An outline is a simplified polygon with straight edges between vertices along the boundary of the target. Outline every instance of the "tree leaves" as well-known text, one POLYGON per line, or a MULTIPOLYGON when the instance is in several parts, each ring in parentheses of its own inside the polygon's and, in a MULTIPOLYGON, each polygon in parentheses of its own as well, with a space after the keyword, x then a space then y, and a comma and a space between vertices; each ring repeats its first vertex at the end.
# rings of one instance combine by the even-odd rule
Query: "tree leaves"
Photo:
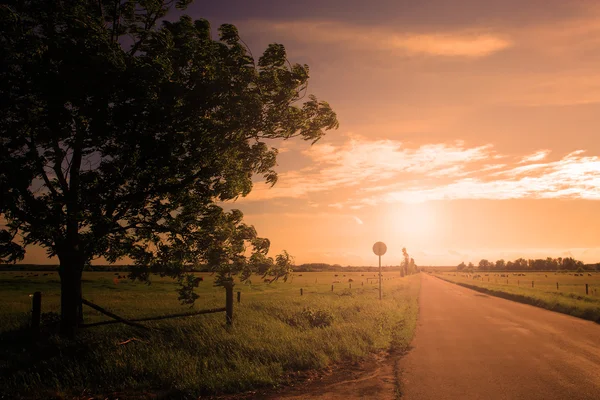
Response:
POLYGON ((7 2, 0 9, 0 216, 8 222, 0 235, 0 260, 14 261, 22 257, 26 245, 39 244, 61 260, 82 260, 76 270, 100 255, 111 262, 128 257, 136 264, 133 276, 146 281, 153 272, 178 279, 182 284, 182 300, 193 300, 193 280, 186 275, 194 265, 207 264, 218 274, 218 285, 237 276, 247 280, 253 271, 262 270, 275 279, 285 276, 293 261, 286 252, 273 260, 266 256, 270 242, 258 237, 254 228, 244 224, 241 211, 225 211, 216 204, 248 195, 252 188, 252 177, 257 174, 271 184, 277 182, 276 163, 277 150, 267 145, 268 140, 297 137, 314 142, 339 124, 330 105, 310 95, 304 103, 309 75, 308 66, 288 63, 284 45, 270 44, 256 63, 234 25, 221 25, 218 41, 211 38, 209 21, 183 16, 173 22, 164 20, 171 6, 185 8, 191 1, 74 1, 27 0, 7 2))

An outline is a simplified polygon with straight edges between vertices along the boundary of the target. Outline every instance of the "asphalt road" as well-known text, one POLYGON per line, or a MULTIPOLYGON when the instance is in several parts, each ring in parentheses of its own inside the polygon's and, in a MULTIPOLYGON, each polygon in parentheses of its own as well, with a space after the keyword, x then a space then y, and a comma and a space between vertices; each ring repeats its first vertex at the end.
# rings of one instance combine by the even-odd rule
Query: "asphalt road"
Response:
POLYGON ((587 399, 600 400, 600 325, 595 323, 530 306, 482 294, 423 274, 420 298, 420 314, 412 350, 400 361, 402 400, 487 399, 566 400, 587 399))

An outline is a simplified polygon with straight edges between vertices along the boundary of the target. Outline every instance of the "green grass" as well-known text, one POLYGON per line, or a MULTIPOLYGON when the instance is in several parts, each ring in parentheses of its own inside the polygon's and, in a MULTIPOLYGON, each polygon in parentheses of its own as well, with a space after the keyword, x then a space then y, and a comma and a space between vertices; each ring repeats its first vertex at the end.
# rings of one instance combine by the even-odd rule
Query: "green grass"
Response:
MULTIPOLYGON (((404 350, 413 336, 418 311, 417 302, 420 280, 418 275, 404 278, 389 274, 384 282, 384 300, 379 302, 376 285, 367 283, 366 277, 372 274, 350 273, 336 278, 333 273, 297 273, 292 282, 265 284, 256 277, 251 285, 237 284, 234 290, 242 292, 242 302, 234 307, 234 326, 226 327, 224 313, 213 314, 143 323, 147 326, 160 329, 147 332, 119 324, 83 329, 76 340, 66 340, 56 335, 49 335, 32 344, 22 333, 28 322, 31 305, 30 293, 43 291, 43 312, 59 312, 59 282, 56 274, 36 277, 22 273, 0 272, 0 363, 0 392, 14 399, 21 395, 33 397, 123 394, 168 393, 176 397, 195 397, 208 394, 231 393, 278 385, 292 379, 300 371, 320 369, 337 362, 361 359, 371 352, 385 350, 404 350), (331 286, 333 280, 342 280, 332 293, 331 286), (132 338, 140 339, 124 344, 118 344, 132 338), (354 279, 351 290, 347 279, 354 279), (300 297, 299 289, 304 288, 304 295, 300 297)), ((116 284, 112 273, 84 273, 84 298, 124 317, 131 318, 170 314, 190 310, 178 303, 174 284, 166 279, 158 279, 150 286, 123 280, 116 284)), ((195 309, 224 307, 224 289, 212 287, 212 277, 200 273, 205 279, 199 291, 200 297, 195 309)), ((108 318, 86 307, 85 322, 98 322, 108 318)))
POLYGON ((476 273, 481 278, 476 278, 465 276, 467 274, 456 272, 442 272, 434 275, 453 283, 488 294, 570 315, 600 323, 600 274, 592 272, 590 277, 587 272, 582 276, 575 276, 567 274, 550 272, 544 273, 525 273, 525 276, 516 276, 512 273, 508 273, 508 278, 496 276, 504 273, 476 273), (586 294, 585 287, 586 282, 588 286, 588 294, 586 294), (558 282, 558 289, 555 287, 558 282))

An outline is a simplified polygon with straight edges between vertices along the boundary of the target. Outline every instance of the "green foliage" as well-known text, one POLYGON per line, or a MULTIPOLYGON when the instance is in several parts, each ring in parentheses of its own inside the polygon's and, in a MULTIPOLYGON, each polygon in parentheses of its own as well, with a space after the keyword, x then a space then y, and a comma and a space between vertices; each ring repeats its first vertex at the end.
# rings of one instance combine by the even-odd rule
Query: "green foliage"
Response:
MULTIPOLYGON (((81 398, 106 398, 125 395, 132 398, 147 397, 165 393, 168 398, 196 398, 200 396, 235 392, 273 386, 286 381, 286 376, 301 371, 330 367, 341 361, 357 361, 372 352, 406 349, 411 341, 417 321, 419 276, 386 281, 383 301, 379 300, 376 288, 357 290, 354 297, 341 296, 330 290, 331 273, 305 273, 293 281, 239 285, 243 301, 234 305, 234 325, 224 330, 225 316, 221 313, 143 323, 158 330, 145 332, 119 324, 84 329, 74 341, 50 335, 32 345, 13 332, 28 322, 31 303, 28 294, 36 290, 44 291, 43 306, 49 313, 58 311, 60 283, 56 277, 15 278, 21 272, 0 272, 0 359, 6 368, 0 376, 0 394, 8 398, 81 398), (289 316, 297 316, 298 324, 289 324, 289 316), (299 296, 299 287, 305 287, 304 296, 299 296)), ((84 272, 84 288, 87 298, 126 318, 139 318, 177 313, 190 310, 180 305, 171 278, 157 278, 150 287, 127 279, 114 285, 112 273, 84 272)), ((223 307, 224 288, 215 287, 207 274, 198 274, 205 277, 197 291, 202 308, 223 307)), ((86 314, 86 322, 99 322, 107 318, 94 311, 86 314)), ((360 281, 360 272, 352 276, 360 281)))
POLYGON ((497 281, 493 277, 490 281, 484 280, 471 279, 450 274, 440 274, 438 277, 465 287, 495 296, 571 315, 600 323, 600 294, 596 288, 600 287, 600 276, 596 275, 583 281, 576 277, 562 274, 558 276, 552 276, 542 273, 528 273, 526 278, 528 284, 531 280, 535 281, 535 287, 524 283, 523 277, 518 285, 516 277, 511 279, 507 285, 504 278, 497 281), (585 294, 585 283, 590 283, 591 289, 590 294, 585 294), (560 289, 555 289, 558 281, 560 289))
POLYGON ((314 328, 324 328, 333 324, 335 318, 332 312, 326 310, 316 309, 309 307, 305 307, 304 309, 291 315, 286 321, 290 325, 295 327, 314 328))
MULTIPOLYGON (((8 222, 0 234, 0 261, 22 260, 27 245, 38 244, 60 260, 61 276, 80 276, 84 266, 101 255, 111 263, 128 256, 137 264, 132 276, 146 281, 154 273, 175 278, 185 287, 179 293, 184 302, 193 302, 195 281, 185 275, 192 265, 207 264, 219 274, 218 286, 238 275, 246 279, 269 251, 269 240, 259 238, 254 228, 243 223, 240 210, 224 211, 217 203, 248 195, 252 188, 252 177, 257 174, 268 183, 276 184, 276 149, 266 144, 269 139, 299 138, 315 143, 327 130, 337 128, 337 119, 329 104, 307 94, 308 66, 288 63, 284 46, 272 43, 256 61, 233 25, 221 25, 218 39, 212 39, 209 22, 184 16, 172 22, 164 19, 173 5, 183 10, 191 1, 75 1, 30 0, 5 2, 0 8, 0 142, 0 216, 8 222)), ((285 276, 283 269, 289 269, 289 258, 285 253, 268 268, 276 277, 285 276)))
MULTIPOLYGON (((582 262, 570 257, 563 258, 561 257, 556 258, 548 257, 545 259, 530 259, 528 260, 521 258, 511 261, 505 262, 505 260, 501 259, 495 262, 491 262, 485 259, 480 260, 478 267, 480 271, 525 271, 529 270, 534 271, 553 271, 568 270, 580 272, 584 272, 586 266, 582 262)), ((463 270, 465 266, 464 262, 457 266, 457 270, 463 270)))

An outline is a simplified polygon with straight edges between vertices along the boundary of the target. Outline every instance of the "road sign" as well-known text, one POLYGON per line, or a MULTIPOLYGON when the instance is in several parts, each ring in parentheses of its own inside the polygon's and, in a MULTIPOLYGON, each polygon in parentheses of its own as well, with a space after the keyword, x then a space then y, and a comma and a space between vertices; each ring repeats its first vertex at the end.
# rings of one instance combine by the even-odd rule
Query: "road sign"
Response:
POLYGON ((382 279, 381 260, 381 256, 385 254, 387 250, 387 246, 382 242, 376 242, 373 246, 373 251, 378 257, 379 255, 379 299, 382 300, 382 279))
POLYGON ((381 256, 385 254, 387 250, 387 246, 382 242, 376 242, 373 246, 373 251, 376 255, 381 256))

